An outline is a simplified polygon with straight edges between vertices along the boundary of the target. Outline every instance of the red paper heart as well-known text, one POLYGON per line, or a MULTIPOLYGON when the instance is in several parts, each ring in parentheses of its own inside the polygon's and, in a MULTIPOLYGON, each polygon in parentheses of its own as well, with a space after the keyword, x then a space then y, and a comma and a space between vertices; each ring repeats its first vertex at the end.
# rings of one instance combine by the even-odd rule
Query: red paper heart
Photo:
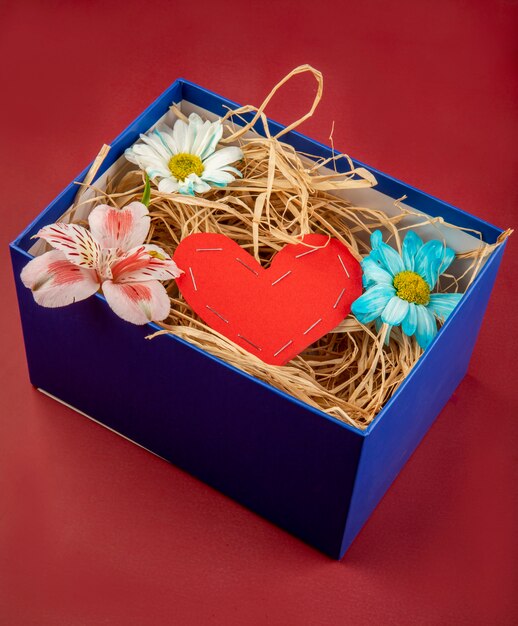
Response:
POLYGON ((345 246, 336 239, 317 234, 306 235, 300 244, 286 246, 274 256, 269 268, 265 269, 248 253, 236 243, 224 235, 207 233, 189 235, 181 241, 174 255, 174 260, 184 272, 176 281, 185 300, 208 325, 267 363, 277 365, 285 364, 310 345, 337 326, 348 315, 352 302, 362 294, 362 273, 360 265, 345 246))

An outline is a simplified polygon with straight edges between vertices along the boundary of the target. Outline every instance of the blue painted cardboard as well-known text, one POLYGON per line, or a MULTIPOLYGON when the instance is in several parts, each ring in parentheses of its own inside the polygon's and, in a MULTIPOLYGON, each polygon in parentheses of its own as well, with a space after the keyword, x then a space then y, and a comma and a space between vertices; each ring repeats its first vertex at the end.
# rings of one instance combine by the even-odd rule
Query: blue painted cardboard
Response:
MULTIPOLYGON (((124 322, 114 315, 101 295, 63 309, 45 309, 35 304, 31 292, 20 283, 20 271, 30 258, 31 235, 60 217, 72 202, 78 187, 71 183, 10 246, 31 383, 179 466, 336 559, 340 559, 464 375, 478 333, 503 252, 503 245, 493 253, 461 302, 417 365, 367 430, 361 431, 305 404, 176 337, 167 334, 148 342, 144 337, 159 328, 153 323, 141 328, 124 322), (132 381, 139 382, 134 394, 128 393, 132 381), (199 394, 199 381, 204 380, 204 393, 199 394)), ((97 176, 101 174, 175 102, 185 100, 220 115, 238 105, 186 81, 178 80, 111 143, 112 148, 97 176)), ((440 215, 457 226, 479 230, 487 243, 494 243, 502 230, 369 167, 379 182, 377 189, 394 198, 407 194, 411 205, 433 216, 440 215)), ((292 130, 283 138, 301 151, 323 157, 332 156, 330 149, 292 130)), ((274 133, 283 128, 272 121, 274 133)), ((75 179, 83 180, 88 167, 75 179)))

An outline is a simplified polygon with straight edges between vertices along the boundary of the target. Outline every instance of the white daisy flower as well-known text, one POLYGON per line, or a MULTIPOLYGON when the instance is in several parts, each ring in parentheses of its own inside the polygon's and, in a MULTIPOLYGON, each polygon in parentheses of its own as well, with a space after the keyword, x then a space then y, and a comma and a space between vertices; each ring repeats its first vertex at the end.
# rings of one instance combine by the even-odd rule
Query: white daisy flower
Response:
POLYGON ((220 119, 214 122, 203 120, 195 113, 191 113, 187 123, 179 119, 175 123, 172 129, 164 124, 145 134, 140 134, 140 141, 125 151, 125 157, 147 173, 150 179, 158 185, 159 191, 166 193, 178 193, 192 195, 209 191, 213 187, 222 188, 242 175, 240 171, 230 165, 244 158, 240 148, 233 146, 216 149, 224 130, 220 119))

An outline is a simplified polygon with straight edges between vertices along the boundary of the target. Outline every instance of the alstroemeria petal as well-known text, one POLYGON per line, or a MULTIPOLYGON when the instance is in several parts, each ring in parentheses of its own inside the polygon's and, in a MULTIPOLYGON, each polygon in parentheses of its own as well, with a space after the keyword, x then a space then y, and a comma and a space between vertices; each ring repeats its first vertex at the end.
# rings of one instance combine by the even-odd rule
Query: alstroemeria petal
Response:
POLYGON ((131 283, 117 284, 108 280, 103 282, 102 289, 108 304, 117 315, 127 321, 135 324, 142 325, 152 321, 161 321, 168 316, 170 309, 170 299, 163 285, 157 281, 150 281, 143 283, 131 283))
POLYGON ((203 162, 206 171, 212 171, 217 170, 241 160, 243 156, 241 149, 235 146, 230 146, 219 149, 215 152, 203 162))
POLYGON ((143 282, 151 280, 169 280, 177 278, 182 272, 168 254, 161 247, 151 244, 147 244, 131 250, 117 260, 111 267, 113 281, 117 283, 143 282))
POLYGON ((423 242, 419 236, 413 231, 408 231, 404 239, 402 246, 402 258, 406 270, 414 271, 415 261, 415 257, 418 251, 422 248, 423 242))
POLYGON ((395 290, 392 286, 385 284, 379 284, 371 287, 361 296, 352 303, 351 309, 352 313, 356 316, 359 321, 365 324, 374 320, 380 315, 391 298, 395 294, 395 290))
POLYGON ((431 289, 433 289, 437 281, 439 274, 439 269, 441 265, 444 248, 443 244, 438 240, 431 240, 424 244, 418 252, 415 258, 415 263, 414 270, 426 280, 431 289))
POLYGON ((362 268, 363 270, 364 276, 368 282, 379 283, 383 283, 392 285, 393 281, 393 276, 386 270, 372 259, 370 257, 366 257, 361 263, 362 268))
POLYGON ((440 319, 445 320, 451 313, 462 297, 464 295, 460 293, 442 293, 440 294, 431 294, 428 309, 440 319))
POLYGON ((96 272, 90 269, 82 267, 68 261, 64 253, 58 250, 53 250, 31 260, 23 269, 21 273, 21 279, 24 285, 32 290, 35 301, 42 306, 52 308, 64 306, 83 300, 94 294, 100 288, 96 272))
POLYGON ((105 205, 100 205, 94 208, 89 217, 89 224, 92 235, 103 248, 118 248, 127 251, 143 243, 148 233, 150 225, 150 217, 147 207, 140 202, 133 202, 123 208, 119 209, 105 205))
POLYGON ((98 266, 101 254, 101 248, 99 244, 87 229, 79 225, 75 224, 55 223, 41 229, 36 236, 46 241, 54 248, 63 252, 68 260, 76 265, 93 269, 98 266))
POLYGON ((437 325, 433 314, 423 305, 416 305, 417 315, 416 339, 421 348, 426 349, 432 341, 437 333, 437 325))
POLYGON ((415 332, 417 327, 417 306, 413 303, 409 303, 409 306, 407 314, 401 325, 403 333, 408 336, 412 336, 415 332))
POLYGON ((386 305, 381 315, 381 321, 392 326, 398 326, 405 318, 408 312, 409 306, 409 302, 400 298, 397 296, 393 296, 386 305))

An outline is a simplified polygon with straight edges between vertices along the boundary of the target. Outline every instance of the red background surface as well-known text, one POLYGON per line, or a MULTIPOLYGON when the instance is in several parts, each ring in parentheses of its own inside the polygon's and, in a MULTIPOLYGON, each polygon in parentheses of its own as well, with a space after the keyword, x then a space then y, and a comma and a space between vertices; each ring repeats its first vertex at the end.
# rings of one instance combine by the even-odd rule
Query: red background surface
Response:
MULTIPOLYGON (((0 533, 0 623, 9 625, 172 624, 516 624, 516 475, 515 456, 518 418, 516 368, 516 241, 510 242, 468 375, 341 563, 334 562, 182 472, 31 389, 28 379, 6 245, 96 154, 101 144, 114 137, 179 74, 240 102, 258 104, 276 81, 298 64, 311 63, 325 73, 324 102, 302 131, 327 143, 333 120, 336 147, 500 226, 517 225, 517 3, 513 1, 347 2, 219 2, 5 1, 0 4, 1 100, 1 306, 0 533)), ((272 103, 270 116, 288 124, 307 108, 312 85, 301 78, 272 103)))

